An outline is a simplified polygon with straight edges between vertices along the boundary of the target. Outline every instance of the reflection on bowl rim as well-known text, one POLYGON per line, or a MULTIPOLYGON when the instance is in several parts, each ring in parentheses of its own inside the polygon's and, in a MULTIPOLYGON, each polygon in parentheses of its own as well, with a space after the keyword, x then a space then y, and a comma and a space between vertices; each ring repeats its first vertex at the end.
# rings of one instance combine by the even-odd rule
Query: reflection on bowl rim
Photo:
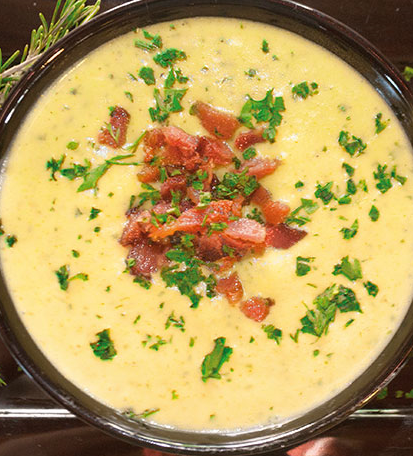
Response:
MULTIPOLYGON (((26 113, 38 98, 39 94, 75 62, 100 44, 135 28, 154 23, 195 16, 227 16, 267 23, 292 31, 325 47, 346 61, 370 81, 396 114, 411 142, 413 142, 413 96, 395 68, 366 40, 343 24, 320 12, 287 0, 192 0, 188 9, 185 0, 134 0, 101 14, 89 23, 73 32, 44 54, 28 72, 7 99, 0 114, 0 154, 5 162, 7 148, 26 113)), ((155 448, 159 450, 192 454, 229 452, 236 454, 257 453, 295 445, 331 427, 344 419, 356 409, 364 405, 382 386, 393 378, 404 362, 413 343, 413 305, 409 308, 400 327, 372 365, 346 388, 331 399, 301 416, 288 421, 285 425, 272 425, 259 430, 251 429, 236 433, 191 432, 171 429, 146 423, 133 423, 114 410, 93 399, 62 376, 36 347, 14 308, 1 270, 0 283, 0 328, 2 337, 15 357, 29 375, 54 398, 85 421, 112 435, 131 443, 155 448)))

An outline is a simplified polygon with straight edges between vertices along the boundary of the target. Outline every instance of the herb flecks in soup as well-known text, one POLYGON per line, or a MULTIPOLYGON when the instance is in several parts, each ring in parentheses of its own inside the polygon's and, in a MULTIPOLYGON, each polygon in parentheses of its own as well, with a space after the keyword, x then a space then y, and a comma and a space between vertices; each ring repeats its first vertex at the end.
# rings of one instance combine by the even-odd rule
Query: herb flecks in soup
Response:
POLYGON ((88 55, 43 94, 17 135, 6 162, 1 197, 1 256, 9 288, 25 325, 48 358, 75 384, 132 420, 146 420, 185 429, 230 429, 260 426, 297 416, 333 397, 373 362, 399 325, 409 303, 412 289, 413 189, 411 147, 391 110, 361 76, 330 53, 293 34, 261 24, 225 19, 198 18, 157 25, 122 36, 88 55))

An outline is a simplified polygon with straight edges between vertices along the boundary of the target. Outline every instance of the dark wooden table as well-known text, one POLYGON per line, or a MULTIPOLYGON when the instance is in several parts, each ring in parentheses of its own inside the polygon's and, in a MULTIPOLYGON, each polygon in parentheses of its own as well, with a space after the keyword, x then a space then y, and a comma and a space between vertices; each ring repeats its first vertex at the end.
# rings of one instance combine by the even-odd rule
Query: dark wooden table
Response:
MULTIPOLYGON (((0 456, 135 456, 154 452, 134 447, 107 436, 83 423, 50 399, 24 374, 19 369, 0 341, 0 372, 8 385, 0 389, 0 456)), ((324 449, 312 450, 293 450, 290 456, 413 456, 413 400, 408 393, 413 390, 413 358, 390 384, 385 398, 372 400, 367 407, 353 415, 341 424, 321 436, 324 440, 324 449)), ((402 71, 406 65, 413 66, 413 0, 300 0, 303 4, 320 10, 343 22, 363 35, 379 49, 402 71)), ((0 46, 4 56, 10 55, 14 50, 22 48, 29 39, 31 30, 39 26, 38 13, 42 12, 49 18, 56 0, 0 0, 0 46)), ((124 2, 118 0, 102 0, 102 11, 124 2)), ((286 456, 284 452, 273 452, 272 456, 286 456)))

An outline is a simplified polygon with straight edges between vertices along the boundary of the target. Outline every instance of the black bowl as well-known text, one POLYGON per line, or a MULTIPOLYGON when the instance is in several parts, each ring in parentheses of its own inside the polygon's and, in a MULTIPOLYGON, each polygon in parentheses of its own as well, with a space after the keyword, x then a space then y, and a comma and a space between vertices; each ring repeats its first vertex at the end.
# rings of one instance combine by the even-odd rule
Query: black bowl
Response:
MULTIPOLYGON (((413 96, 394 68, 374 47, 352 30, 322 13, 289 1, 278 0, 193 0, 189 2, 182 0, 147 0, 130 2, 105 13, 63 39, 34 65, 10 95, 0 115, 0 153, 4 162, 9 147, 21 123, 42 92, 74 63, 103 43, 135 28, 158 22, 197 16, 220 16, 259 21, 292 31, 326 48, 351 65, 371 83, 395 113, 413 144, 413 96)), ((389 343, 374 362, 346 388, 330 400, 301 416, 281 425, 273 425, 257 430, 247 430, 237 433, 189 432, 129 421, 116 411, 93 399, 61 375, 38 348, 22 323, 15 309, 2 271, 0 278, 0 323, 1 335, 11 351, 26 372, 54 398, 85 421, 112 435, 131 443, 177 453, 216 453, 229 452, 239 454, 255 453, 295 445, 335 425, 364 404, 387 382, 393 378, 405 360, 413 342, 413 306, 410 307, 402 323, 389 343)))

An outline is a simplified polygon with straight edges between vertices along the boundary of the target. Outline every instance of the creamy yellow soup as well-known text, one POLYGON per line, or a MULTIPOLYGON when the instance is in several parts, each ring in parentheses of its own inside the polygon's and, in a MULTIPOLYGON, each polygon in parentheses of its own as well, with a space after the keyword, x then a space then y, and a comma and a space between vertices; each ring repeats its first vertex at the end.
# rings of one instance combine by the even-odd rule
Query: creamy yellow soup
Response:
MULTIPOLYGON (((125 409, 161 425, 193 430, 225 430, 244 429, 287 420, 317 406, 342 390, 372 363, 397 328, 410 302, 412 287, 413 166, 410 145, 393 113, 372 87, 348 65, 317 45, 284 30, 253 22, 213 18, 197 18, 149 26, 147 32, 162 36, 163 49, 145 50, 133 45, 136 39, 151 43, 139 29, 105 44, 77 63, 41 96, 18 133, 4 165, 0 206, 4 233, 1 240, 1 258, 8 285, 20 315, 37 344, 62 374, 96 399, 124 413, 125 409), (275 304, 262 324, 250 319, 223 297, 203 297, 198 308, 191 308, 189 299, 174 287, 168 288, 157 273, 149 290, 140 287, 125 270, 126 248, 119 244, 131 196, 142 191, 137 178, 138 166, 112 166, 99 180, 96 190, 76 192, 83 179, 70 180, 56 172, 54 181, 45 163, 65 155, 65 166, 90 160, 93 169, 112 156, 129 153, 98 144, 97 134, 108 117, 108 106, 123 106, 131 115, 125 150, 146 130, 157 126, 147 109, 155 106, 153 88, 163 89, 169 70, 154 63, 153 56, 169 47, 185 51, 187 58, 175 64, 189 80, 174 87, 188 89, 182 100, 183 111, 170 114, 168 122, 193 135, 207 135, 196 116, 189 115, 191 104, 200 100, 238 116, 249 94, 255 101, 263 98, 268 90, 284 99, 285 111, 274 142, 257 143, 258 156, 281 159, 281 167, 261 181, 276 199, 296 210, 305 198, 318 205, 314 212, 299 211, 307 236, 288 250, 267 248, 262 256, 247 257, 233 266, 244 286, 244 300, 253 296, 273 297, 275 304), (335 319, 320 337, 298 330, 318 295, 334 284, 352 289, 363 312, 336 312, 335 319), (202 381, 201 364, 220 336, 233 351, 219 371, 220 377, 202 381), (117 353, 112 359, 101 360, 90 347, 102 330, 108 329, 117 353), (347 132, 367 145, 363 152, 350 155, 338 141, 340 132, 347 132), (62 290, 55 273, 65 264, 71 277, 84 274, 62 290), (137 74, 142 66, 152 67, 157 84, 148 86, 137 74), (314 192, 329 182, 336 198, 326 204, 314 192), (318 87, 305 98, 292 91, 293 87, 305 81, 318 87), (331 274, 347 256, 355 277, 331 274), (283 332, 277 340, 267 337, 269 324, 283 332), (304 257, 305 274, 298 276, 297 257, 304 257), (165 325, 171 314, 184 325, 165 325), (378 165, 387 165, 383 175, 374 178, 378 165), (92 207, 101 210, 94 219, 90 217, 92 207), (379 187, 392 185, 383 193, 379 187)), ((140 143, 131 161, 143 161, 143 147, 140 143)))

